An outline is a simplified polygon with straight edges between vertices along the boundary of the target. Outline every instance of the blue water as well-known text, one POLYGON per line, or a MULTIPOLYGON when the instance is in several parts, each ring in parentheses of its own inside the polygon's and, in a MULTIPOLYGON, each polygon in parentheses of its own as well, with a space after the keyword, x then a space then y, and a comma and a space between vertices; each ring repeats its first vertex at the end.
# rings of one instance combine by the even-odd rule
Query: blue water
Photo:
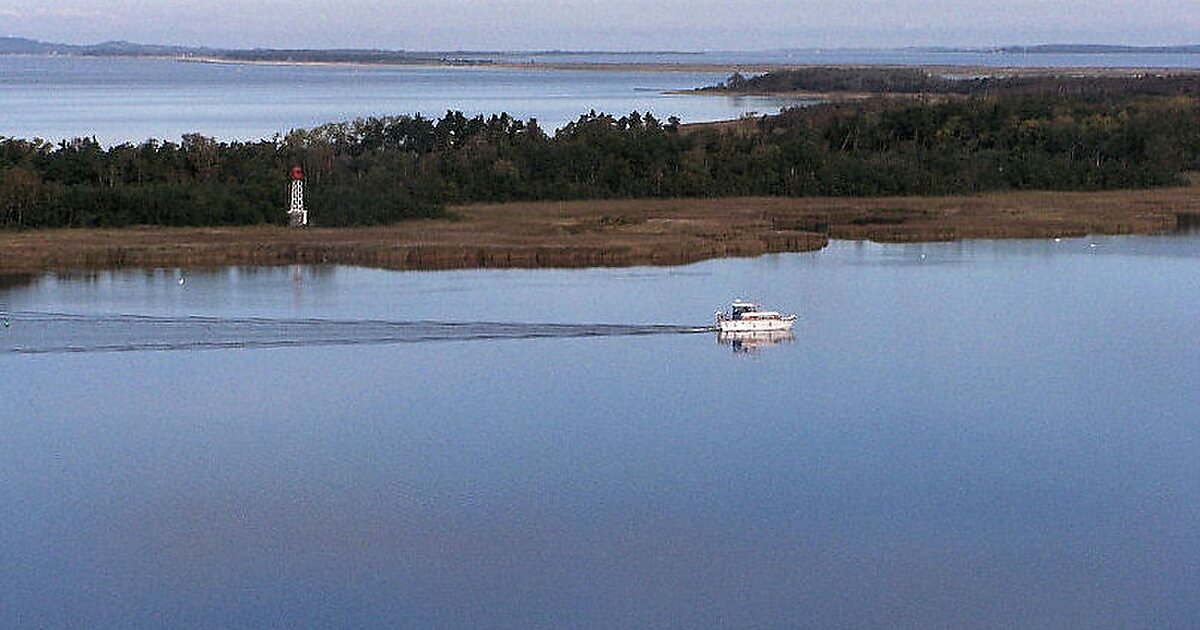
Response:
POLYGON ((556 52, 534 53, 511 53, 493 56, 500 60, 523 63, 532 62, 544 63, 567 62, 691 64, 796 65, 942 65, 998 67, 1100 67, 1123 68, 1200 68, 1200 53, 1009 53, 978 51, 942 51, 916 48, 904 49, 825 49, 803 48, 753 51, 651 52, 637 53, 566 53, 556 52))
MULTIPOLYGON (((57 140, 93 136, 106 145, 155 139, 177 141, 183 133, 198 133, 223 139, 259 139, 290 130, 366 116, 417 114, 438 118, 448 110, 461 110, 471 115, 507 112, 522 119, 537 118, 544 129, 554 130, 590 110, 619 114, 649 111, 663 120, 673 115, 688 123, 730 119, 749 113, 771 113, 806 101, 763 97, 727 97, 668 94, 721 82, 729 73, 666 71, 578 71, 475 67, 383 67, 220 65, 154 59, 0 56, 0 136, 57 140)), ((916 50, 801 49, 747 52, 653 53, 492 53, 468 56, 520 63, 592 62, 597 63, 722 64, 810 64, 1116 67, 1200 67, 1200 54, 1009 54, 974 52, 939 52, 916 50)))
POLYGON ((131 271, 41 277, 0 290, 0 307, 11 323, 0 332, 0 619, 14 627, 860 627, 1184 628, 1200 617, 1200 319, 1200 238, 1183 236, 891 245, 837 242, 822 252, 715 261, 671 268, 403 273, 342 267, 131 271), (792 342, 736 348, 707 333, 686 333, 733 297, 750 297, 801 314, 792 342), (319 334, 295 322, 333 322, 354 344, 116 352, 98 342, 232 335, 250 318, 302 342, 319 334), (596 335, 369 339, 375 326, 407 322, 495 324, 536 333, 544 323, 590 330, 596 335), (642 330, 643 335, 603 334, 597 323, 642 330), (76 335, 77 352, 52 350, 65 335, 76 335), (15 354, 13 348, 40 345, 46 354, 15 354))
POLYGON ((194 132, 224 139, 255 139, 357 117, 411 114, 440 117, 448 110, 460 110, 470 115, 506 112, 522 119, 537 118, 542 128, 551 131, 591 110, 621 115, 649 111, 663 120, 673 115, 688 123, 728 119, 750 112, 771 113, 803 101, 762 97, 717 97, 666 94, 717 83, 727 76, 722 73, 520 70, 500 68, 424 67, 275 66, 207 64, 156 59, 0 56, 0 136, 52 139, 94 136, 104 144, 142 141, 149 138, 177 141, 182 134, 194 132))

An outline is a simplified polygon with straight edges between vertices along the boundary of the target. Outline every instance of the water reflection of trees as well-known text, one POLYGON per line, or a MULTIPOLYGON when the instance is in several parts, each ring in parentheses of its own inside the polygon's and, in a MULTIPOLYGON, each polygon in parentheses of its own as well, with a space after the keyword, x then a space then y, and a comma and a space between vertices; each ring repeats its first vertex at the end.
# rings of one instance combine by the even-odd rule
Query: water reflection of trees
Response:
POLYGON ((8 275, 0 274, 0 290, 19 288, 35 284, 37 280, 37 276, 30 274, 10 274, 8 275))
POLYGON ((1176 228, 1175 232, 1181 234, 1193 234, 1200 233, 1200 214, 1184 213, 1176 214, 1176 228))

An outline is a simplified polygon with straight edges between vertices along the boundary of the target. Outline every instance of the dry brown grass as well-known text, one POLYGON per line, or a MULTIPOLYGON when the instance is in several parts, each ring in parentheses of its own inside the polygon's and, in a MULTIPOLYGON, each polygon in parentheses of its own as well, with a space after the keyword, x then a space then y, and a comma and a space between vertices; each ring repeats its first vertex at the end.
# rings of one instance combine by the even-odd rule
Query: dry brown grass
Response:
POLYGON ((57 270, 132 267, 191 267, 237 265, 343 264, 400 269, 434 269, 488 267, 565 267, 681 264, 710 258, 820 249, 830 238, 887 241, 927 241, 975 238, 1018 238, 1173 231, 1179 214, 1200 215, 1200 186, 1165 189, 1092 193, 1029 192, 954 197, 847 198, 756 198, 584 201, 476 205, 451 208, 456 220, 424 220, 373 228, 295 230, 265 226, 226 228, 150 228, 51 230, 0 233, 0 275, 57 270))

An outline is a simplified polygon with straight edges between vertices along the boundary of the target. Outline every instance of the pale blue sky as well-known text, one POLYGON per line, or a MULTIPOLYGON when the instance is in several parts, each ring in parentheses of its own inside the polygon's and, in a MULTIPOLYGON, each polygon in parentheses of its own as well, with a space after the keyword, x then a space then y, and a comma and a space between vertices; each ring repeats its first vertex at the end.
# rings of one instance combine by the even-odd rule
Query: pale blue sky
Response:
POLYGON ((110 39, 232 47, 373 47, 402 49, 612 49, 747 50, 789 47, 879 47, 917 45, 986 45, 1054 43, 1180 44, 1200 42, 1200 7, 1195 0, 1013 0, 1006 2, 975 0, 765 0, 759 1, 673 0, 642 2, 631 0, 404 0, 295 0, 270 2, 255 0, 0 0, 0 34, 74 43, 93 43, 110 39))

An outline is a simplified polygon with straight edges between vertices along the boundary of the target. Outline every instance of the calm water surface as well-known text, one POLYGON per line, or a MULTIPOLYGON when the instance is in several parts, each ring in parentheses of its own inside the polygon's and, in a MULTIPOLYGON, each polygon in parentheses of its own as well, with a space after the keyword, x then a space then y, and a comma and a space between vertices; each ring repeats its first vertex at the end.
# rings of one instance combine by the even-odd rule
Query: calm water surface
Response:
POLYGON ((1200 68, 1200 53, 1010 53, 979 51, 941 51, 917 48, 885 49, 825 49, 805 48, 750 51, 608 53, 514 53, 496 56, 500 60, 522 63, 531 62, 547 63, 564 62, 692 64, 801 65, 938 65, 1004 67, 1098 67, 1121 68, 1200 68))
POLYGON ((675 115, 688 123, 734 118, 748 112, 771 113, 800 100, 759 97, 680 96, 664 93, 715 84, 726 77, 720 73, 520 70, 502 68, 291 66, 204 64, 153 59, 0 56, 0 136, 57 139, 94 136, 103 143, 139 142, 151 137, 177 141, 181 134, 196 132, 225 139, 257 139, 294 129, 368 116, 411 114, 440 117, 448 110, 460 110, 470 115, 507 112, 521 119, 535 118, 549 132, 591 110, 618 114, 650 111, 663 120, 675 115))
POLYGON ((0 618, 9 627, 857 627, 1185 628, 1200 618, 1200 501, 1200 238, 1159 237, 888 246, 840 242, 819 253, 706 262, 678 268, 410 273, 341 268, 126 272, 50 277, 0 290, 0 306, 11 323, 0 336, 0 618), (295 347, 102 353, 105 338, 118 345, 169 330, 176 340, 227 334, 248 322, 339 326, 357 345, 307 345, 318 333, 292 329, 295 347), (754 348, 729 346, 686 327, 706 324, 714 308, 739 294, 801 312, 794 341, 754 348), (465 325, 507 323, 517 334, 507 338, 368 339, 376 327, 415 322, 465 325), (61 335, 77 335, 78 352, 14 353, 17 347, 50 349, 61 335), (546 322, 577 328, 589 336, 536 337, 546 322), (642 335, 606 334, 598 322, 642 330, 642 335))
MULTIPOLYGON (((439 117, 452 108, 473 115, 506 112, 522 119, 537 118, 545 130, 554 130, 590 110, 619 114, 650 111, 662 119, 675 115, 687 123, 731 119, 750 112, 773 113, 783 107, 806 103, 793 99, 672 95, 665 92, 711 85, 727 78, 725 73, 687 72, 565 71, 477 67, 382 67, 215 65, 156 59, 92 58, 0 55, 0 136, 52 139, 94 136, 103 143, 140 142, 148 138, 176 141, 182 134, 195 132, 224 139, 257 139, 299 128, 367 116, 411 114, 439 117)), ((836 50, 800 49, 736 52, 608 54, 519 53, 482 55, 499 61, 548 63, 771 64, 947 65, 1015 67, 1200 67, 1200 54, 1014 54, 896 50, 836 50)))

